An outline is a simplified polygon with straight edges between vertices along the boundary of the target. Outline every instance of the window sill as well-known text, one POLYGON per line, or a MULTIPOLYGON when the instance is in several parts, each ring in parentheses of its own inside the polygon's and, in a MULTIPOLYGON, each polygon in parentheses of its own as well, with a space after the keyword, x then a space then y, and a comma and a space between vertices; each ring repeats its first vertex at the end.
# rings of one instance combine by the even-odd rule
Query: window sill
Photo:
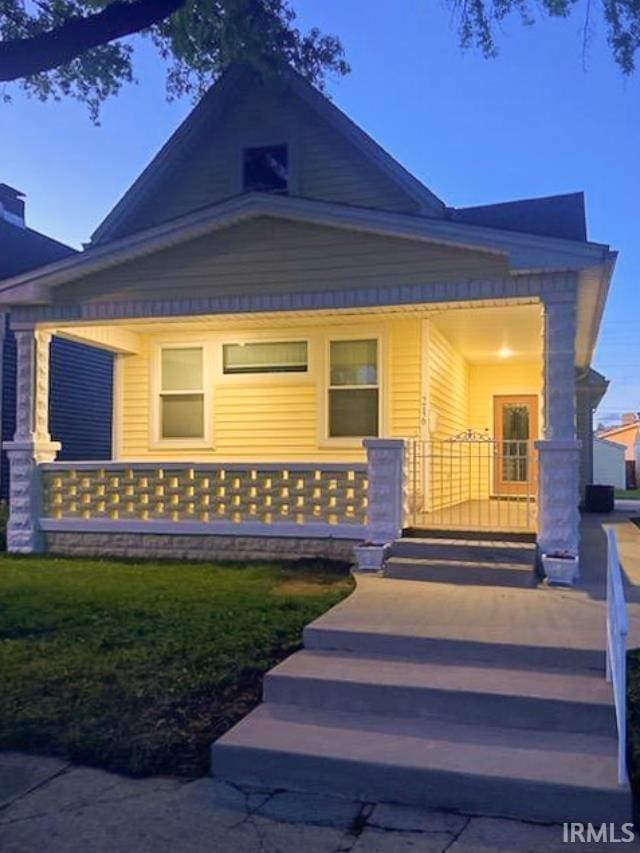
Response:
POLYGON ((185 451, 196 450, 204 450, 215 451, 215 446, 212 441, 205 439, 192 440, 192 439, 168 439, 152 441, 148 444, 149 450, 158 450, 162 451, 177 450, 185 451))

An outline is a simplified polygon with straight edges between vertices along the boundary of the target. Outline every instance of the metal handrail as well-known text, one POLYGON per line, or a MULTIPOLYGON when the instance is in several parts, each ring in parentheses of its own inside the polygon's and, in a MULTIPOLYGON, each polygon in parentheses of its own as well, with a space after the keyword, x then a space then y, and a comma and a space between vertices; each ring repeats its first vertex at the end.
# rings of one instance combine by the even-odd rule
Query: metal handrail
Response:
POLYGON ((618 782, 622 785, 628 785, 627 756, 627 711, 626 642, 628 631, 628 618, 622 578, 622 569, 619 557, 617 537, 614 528, 607 531, 607 578, 606 582, 607 622, 606 679, 612 683, 618 738, 618 782))

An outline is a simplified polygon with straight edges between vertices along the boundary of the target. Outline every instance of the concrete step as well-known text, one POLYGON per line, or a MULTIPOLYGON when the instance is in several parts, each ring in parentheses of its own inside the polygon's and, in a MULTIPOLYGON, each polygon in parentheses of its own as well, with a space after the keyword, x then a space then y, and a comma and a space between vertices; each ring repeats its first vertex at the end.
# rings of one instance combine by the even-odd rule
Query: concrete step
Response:
POLYGON ((229 782, 342 795, 362 800, 397 802, 417 806, 543 821, 626 822, 630 814, 630 794, 616 784, 616 752, 614 739, 588 735, 475 726, 428 718, 416 719, 323 710, 267 703, 261 705, 212 746, 212 768, 214 775, 229 782))
POLYGON ((610 686, 600 674, 538 671, 406 661, 384 656, 363 656, 304 650, 295 654, 270 671, 264 679, 264 701, 313 708, 409 717, 437 717, 451 721, 528 729, 591 733, 614 737, 616 732, 615 717, 610 686))
POLYGON ((534 543, 484 539, 480 540, 472 540, 453 538, 419 538, 402 538, 394 541, 391 546, 389 556, 393 557, 456 561, 467 563, 473 562, 533 566, 536 558, 536 547, 534 543))
POLYGON ((456 559, 420 559, 416 557, 401 557, 393 556, 385 561, 384 576, 388 578, 429 582, 477 585, 482 586, 505 586, 519 588, 528 588, 535 587, 541 582, 532 564, 501 562, 483 562, 479 561, 467 562, 456 559))
POLYGON ((406 527, 402 533, 402 537, 415 538, 426 538, 463 539, 469 541, 482 541, 491 540, 496 541, 508 539, 509 542, 517 542, 536 543, 536 532, 521 530, 512 530, 484 529, 480 530, 458 529, 454 531, 447 529, 412 527, 406 527))
POLYGON ((482 663, 509 668, 530 668, 572 670, 592 670, 597 673, 604 675, 605 655, 602 649, 580 646, 537 645, 517 644, 517 635, 512 643, 484 641, 480 632, 477 638, 458 639, 436 633, 438 626, 434 626, 434 632, 418 634, 410 626, 406 633, 391 633, 386 631, 345 629, 326 627, 316 622, 304 628, 304 647, 310 650, 347 652, 365 656, 382 655, 417 661, 426 661, 462 665, 472 663, 482 663))

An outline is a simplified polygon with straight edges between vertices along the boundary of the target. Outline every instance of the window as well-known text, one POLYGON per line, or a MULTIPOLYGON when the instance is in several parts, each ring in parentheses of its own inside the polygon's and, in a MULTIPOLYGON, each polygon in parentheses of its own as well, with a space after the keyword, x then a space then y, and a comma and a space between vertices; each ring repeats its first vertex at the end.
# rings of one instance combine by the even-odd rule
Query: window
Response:
POLYGON ((245 148, 243 162, 243 187, 245 191, 257 191, 284 194, 288 193, 288 149, 286 144, 245 148))
POLYGON ((307 342, 269 342, 237 343, 223 344, 223 373, 228 374, 244 374, 306 372, 308 368, 308 351, 307 342))
POLYGON ((160 418, 160 439, 204 439, 204 400, 203 353, 202 347, 165 347, 161 351, 160 418))
POLYGON ((328 434, 330 438, 347 437, 376 437, 379 433, 379 386, 378 363, 378 342, 374 339, 368 340, 335 340, 330 342, 328 405, 328 434))

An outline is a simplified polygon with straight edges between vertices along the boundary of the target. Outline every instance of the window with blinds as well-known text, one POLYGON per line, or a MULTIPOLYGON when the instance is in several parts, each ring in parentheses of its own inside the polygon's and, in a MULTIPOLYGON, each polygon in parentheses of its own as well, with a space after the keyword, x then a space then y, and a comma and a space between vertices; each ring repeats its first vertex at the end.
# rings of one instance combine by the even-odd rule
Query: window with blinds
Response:
POLYGON ((280 342, 266 341, 262 342, 236 343, 223 344, 223 374, 250 374, 306 372, 308 368, 308 345, 306 341, 280 342))

